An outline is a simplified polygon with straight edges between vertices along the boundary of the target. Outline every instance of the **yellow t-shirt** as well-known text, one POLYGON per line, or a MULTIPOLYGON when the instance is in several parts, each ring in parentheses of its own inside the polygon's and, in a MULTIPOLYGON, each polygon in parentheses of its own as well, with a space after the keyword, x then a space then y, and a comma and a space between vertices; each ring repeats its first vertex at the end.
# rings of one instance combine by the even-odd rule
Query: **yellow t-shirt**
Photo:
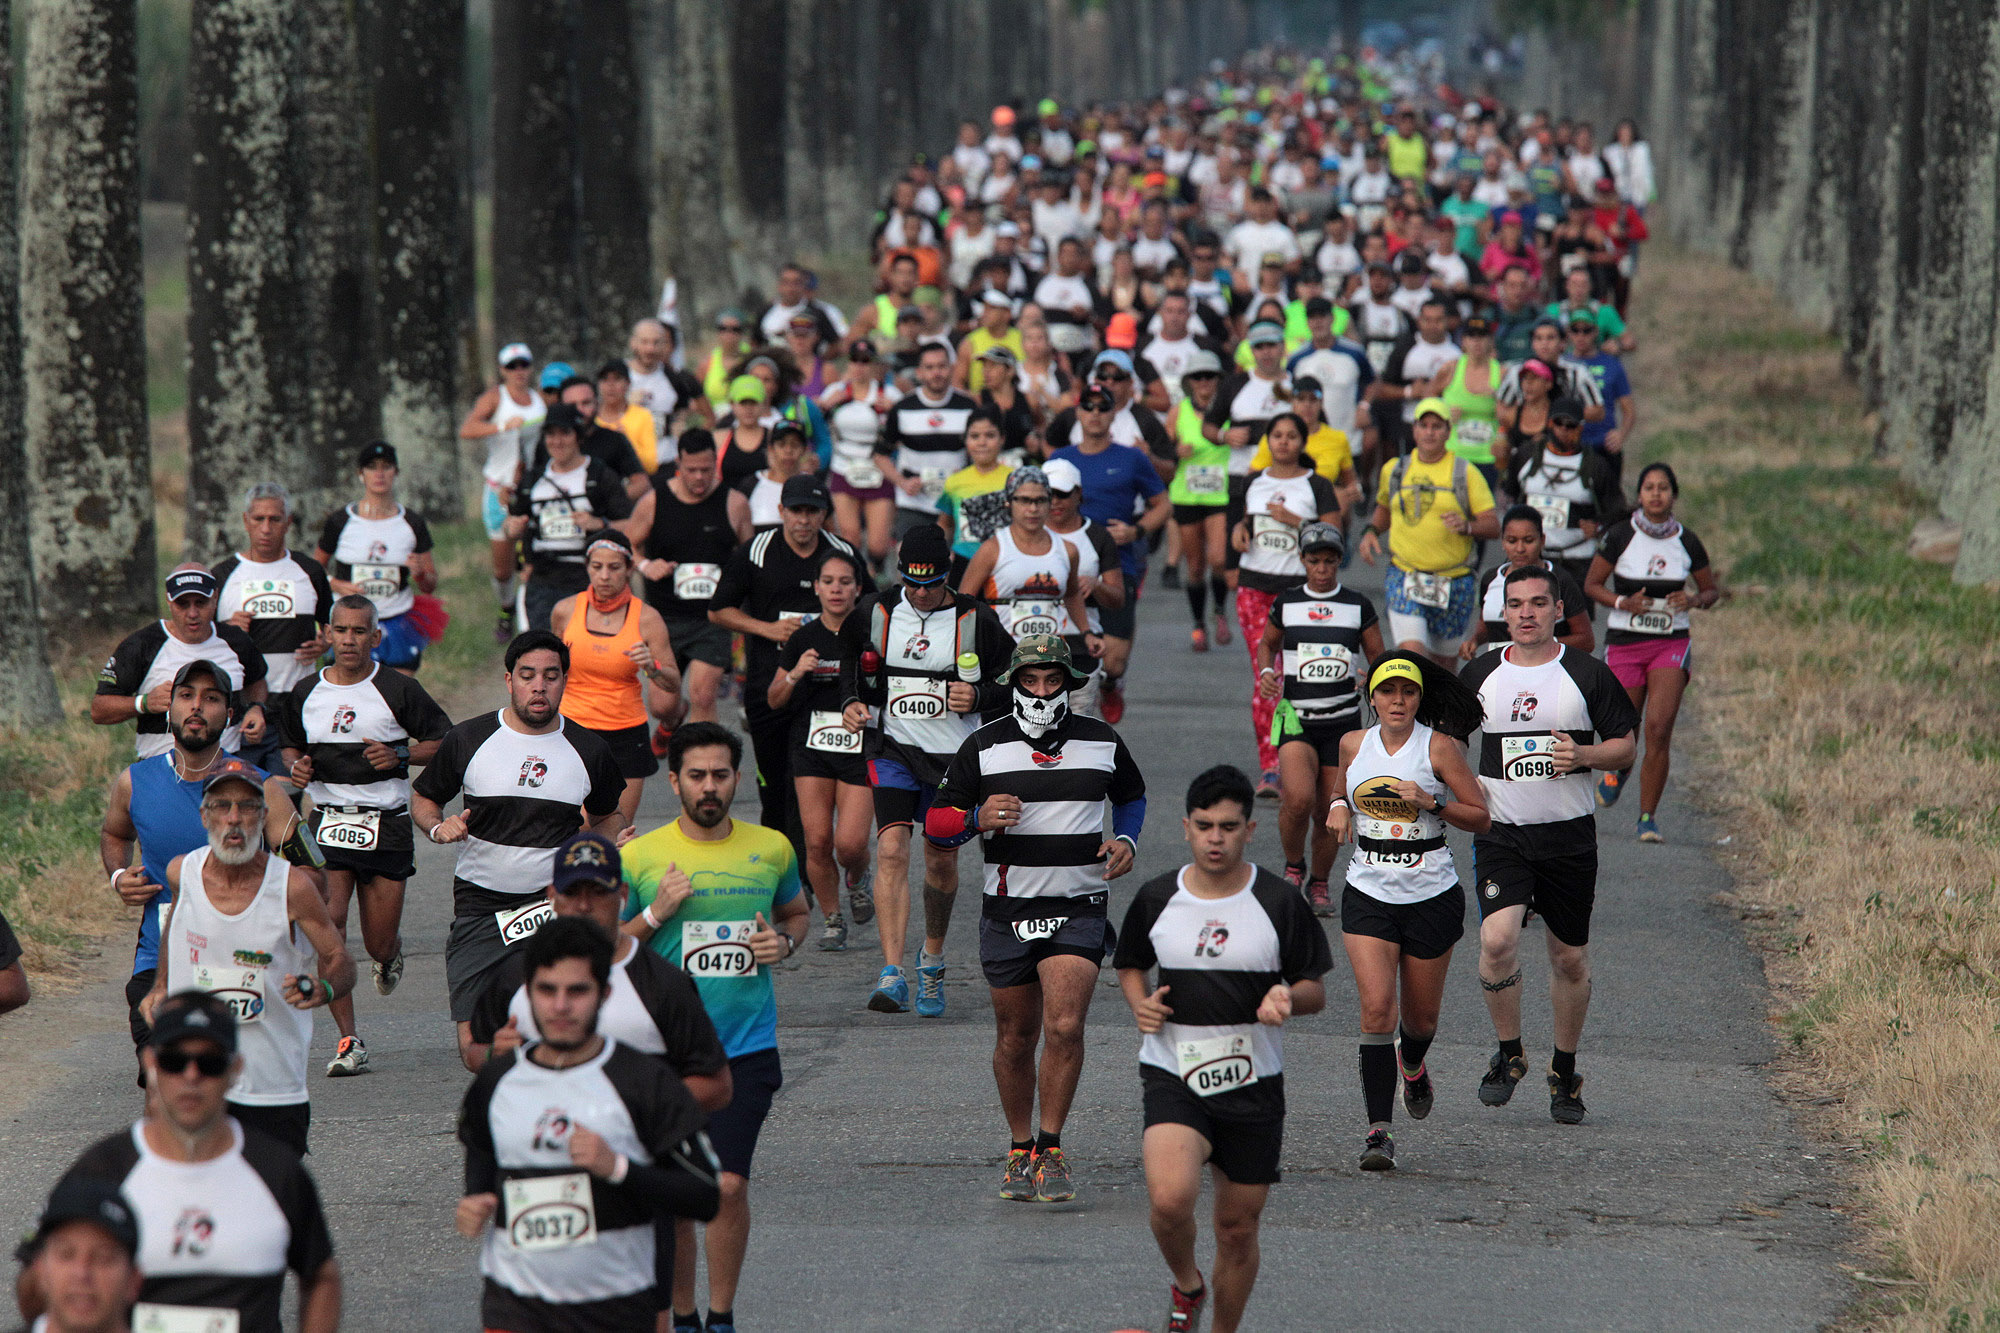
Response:
POLYGON ((1407 572, 1432 573, 1455 577, 1467 572, 1474 541, 1469 535, 1454 533, 1443 522, 1444 515, 1457 512, 1467 520, 1494 507, 1492 492, 1480 471, 1467 463, 1465 480, 1472 513, 1463 511, 1452 488, 1453 455, 1447 454, 1435 463, 1424 463, 1412 454, 1403 474, 1398 493, 1390 494, 1396 466, 1393 461, 1382 466, 1376 502, 1390 509, 1389 543, 1394 564, 1407 572))
POLYGON ((647 473, 653 473, 658 467, 657 444, 654 420, 649 410, 629 404, 621 421, 614 422, 601 417, 597 418, 597 424, 609 429, 621 431, 628 438, 647 473))
MULTIPOLYGON (((1306 453, 1318 474, 1337 484, 1341 473, 1353 467, 1351 448, 1345 433, 1323 423, 1306 442, 1306 453)), ((1268 467, 1272 462, 1267 439, 1260 442, 1251 463, 1252 472, 1268 467)))
POLYGON ((997 344, 1005 346, 1014 354, 1017 364, 1026 358, 1020 329, 1010 327, 1004 335, 996 338, 983 327, 976 327, 966 338, 972 360, 968 378, 968 391, 977 396, 984 388, 985 365, 981 358, 985 352, 997 344))

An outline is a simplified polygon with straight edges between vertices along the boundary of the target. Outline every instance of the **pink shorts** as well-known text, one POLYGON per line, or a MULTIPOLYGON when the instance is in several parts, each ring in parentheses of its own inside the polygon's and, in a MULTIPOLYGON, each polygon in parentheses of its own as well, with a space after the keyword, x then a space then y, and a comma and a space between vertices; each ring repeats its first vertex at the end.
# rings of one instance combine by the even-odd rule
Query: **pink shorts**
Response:
POLYGON ((1691 675, 1691 640, 1687 638, 1664 638, 1655 640, 1608 645, 1605 661, 1619 682, 1629 690, 1645 687, 1648 671, 1661 668, 1679 669, 1691 675))

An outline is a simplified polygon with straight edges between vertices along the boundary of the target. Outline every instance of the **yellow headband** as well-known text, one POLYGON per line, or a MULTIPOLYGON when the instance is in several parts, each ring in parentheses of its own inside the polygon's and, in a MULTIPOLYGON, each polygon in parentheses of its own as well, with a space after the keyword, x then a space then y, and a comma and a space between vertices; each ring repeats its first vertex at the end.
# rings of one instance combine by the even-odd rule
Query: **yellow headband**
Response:
POLYGON ((1370 675, 1369 692, 1374 693, 1389 679, 1399 677, 1411 680, 1421 691, 1423 687, 1422 673, 1415 663, 1405 658, 1391 658, 1378 664, 1370 675))

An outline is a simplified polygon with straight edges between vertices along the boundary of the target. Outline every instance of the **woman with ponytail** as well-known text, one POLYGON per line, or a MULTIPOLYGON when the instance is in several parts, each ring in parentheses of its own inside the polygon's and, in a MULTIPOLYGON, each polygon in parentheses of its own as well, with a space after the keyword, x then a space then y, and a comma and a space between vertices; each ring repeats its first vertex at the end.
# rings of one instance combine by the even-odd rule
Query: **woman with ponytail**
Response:
POLYGON ((1465 756, 1464 740, 1484 719, 1479 698, 1447 669, 1418 654, 1396 650, 1376 661, 1368 676, 1368 696, 1379 723, 1342 737, 1335 798, 1325 822, 1337 841, 1355 840, 1341 906, 1343 940, 1356 980, 1360 1006, 1360 1069, 1369 1126, 1360 1166, 1375 1172, 1395 1166, 1391 1124, 1398 1071, 1406 1110, 1414 1120, 1429 1115, 1434 1091, 1423 1059, 1434 1039, 1451 953, 1463 931, 1465 900, 1444 835, 1445 824, 1476 834, 1492 823, 1481 787, 1465 756))
POLYGON ((600 736, 610 748, 626 781, 619 805, 629 823, 635 818, 646 778, 659 770, 649 739, 649 716, 671 726, 683 711, 681 681, 663 617, 651 605, 635 600, 629 586, 635 558, 629 539, 616 529, 607 528, 592 534, 584 553, 589 588, 555 603, 549 626, 570 647, 570 666, 560 706, 561 715, 600 736), (650 704, 640 677, 652 683, 650 704))

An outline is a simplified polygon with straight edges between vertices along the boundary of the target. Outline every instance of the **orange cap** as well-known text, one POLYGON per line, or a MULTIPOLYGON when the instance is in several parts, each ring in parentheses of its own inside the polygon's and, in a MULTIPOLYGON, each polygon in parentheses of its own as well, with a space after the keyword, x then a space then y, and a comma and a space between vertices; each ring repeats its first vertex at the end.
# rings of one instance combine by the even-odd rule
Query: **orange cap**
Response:
POLYGON ((1015 123, 1015 112, 1011 106, 1001 105, 995 107, 991 114, 992 123, 997 127, 1009 127, 1015 123))
POLYGON ((1107 347, 1129 350, 1135 347, 1138 339, 1138 328, 1136 318, 1131 312, 1120 312, 1113 315, 1106 326, 1105 340, 1107 347))

